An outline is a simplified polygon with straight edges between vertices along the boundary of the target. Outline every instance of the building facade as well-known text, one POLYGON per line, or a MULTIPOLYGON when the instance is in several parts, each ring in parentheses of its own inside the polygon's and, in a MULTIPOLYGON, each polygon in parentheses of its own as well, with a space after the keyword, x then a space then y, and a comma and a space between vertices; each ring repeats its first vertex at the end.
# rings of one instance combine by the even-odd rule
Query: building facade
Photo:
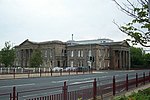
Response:
POLYGON ((71 67, 87 66, 97 70, 106 69, 129 69, 130 67, 130 48, 129 44, 125 41, 117 42, 113 42, 112 40, 108 39, 98 39, 96 40, 74 41, 73 40, 65 42, 57 41, 39 42, 32 42, 28 40, 26 40, 18 46, 14 47, 16 48, 16 56, 15 65, 17 66, 26 67, 30 66, 29 63, 31 56, 35 49, 40 49, 42 53, 43 63, 43 64, 39 66, 44 67, 56 67, 56 66, 60 67, 73 66, 71 67))
POLYGON ((32 42, 27 39, 28 40, 26 40, 18 46, 15 47, 16 51, 16 55, 15 66, 28 67, 30 66, 29 62, 32 54, 36 49, 40 49, 42 53, 43 63, 43 64, 39 66, 45 67, 62 66, 66 66, 66 44, 60 41, 55 41, 41 42, 37 43, 39 42, 32 42))

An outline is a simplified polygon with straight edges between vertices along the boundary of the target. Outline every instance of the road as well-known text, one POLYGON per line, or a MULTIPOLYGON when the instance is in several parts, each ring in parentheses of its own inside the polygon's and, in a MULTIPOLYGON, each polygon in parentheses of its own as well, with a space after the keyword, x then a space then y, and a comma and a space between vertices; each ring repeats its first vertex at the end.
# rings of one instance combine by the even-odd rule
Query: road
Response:
MULTIPOLYGON (((0 94, 4 93, 8 93, 12 92, 12 88, 15 86, 17 91, 24 91, 33 89, 37 89, 51 87, 60 87, 58 88, 54 89, 56 88, 50 90, 46 90, 34 92, 20 93, 19 96, 19 100, 23 100, 30 97, 34 97, 38 96, 51 94, 60 93, 62 92, 62 87, 61 87, 58 86, 63 86, 63 85, 66 80, 67 84, 68 85, 72 85, 84 83, 89 82, 93 82, 93 81, 95 77, 98 81, 98 84, 105 84, 110 82, 111 84, 112 80, 112 78, 115 74, 117 80, 123 80, 125 79, 125 75, 127 74, 129 75, 129 79, 135 77, 135 73, 138 73, 139 76, 142 76, 144 71, 147 75, 148 74, 150 70, 127 70, 129 71, 123 70, 125 71, 102 71, 96 72, 92 74, 77 75, 65 76, 54 77, 36 78, 17 79, 4 80, 0 80, 0 94)), ((86 88, 92 86, 92 84, 90 83, 86 85, 81 85, 70 88, 69 89, 68 91, 80 89, 86 88)), ((0 100, 8 100, 8 95, 4 96, 0 96, 0 100)))

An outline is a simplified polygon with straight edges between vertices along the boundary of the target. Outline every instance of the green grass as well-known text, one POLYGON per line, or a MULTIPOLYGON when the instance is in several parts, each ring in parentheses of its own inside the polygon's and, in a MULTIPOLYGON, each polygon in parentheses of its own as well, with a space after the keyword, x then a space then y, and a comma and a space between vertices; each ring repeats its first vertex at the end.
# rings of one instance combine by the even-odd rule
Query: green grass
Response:
POLYGON ((115 100, 150 100, 150 88, 146 88, 148 89, 140 90, 139 89, 138 93, 133 92, 131 95, 127 96, 119 96, 114 99, 115 100))

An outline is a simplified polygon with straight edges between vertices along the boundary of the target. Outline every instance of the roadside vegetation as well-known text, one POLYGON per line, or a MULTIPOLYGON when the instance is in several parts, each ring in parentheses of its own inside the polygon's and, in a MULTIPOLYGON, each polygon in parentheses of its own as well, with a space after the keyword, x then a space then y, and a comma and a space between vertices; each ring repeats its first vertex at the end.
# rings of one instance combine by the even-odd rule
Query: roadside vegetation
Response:
POLYGON ((131 56, 131 68, 140 68, 138 69, 142 68, 140 69, 149 68, 150 68, 149 65, 150 67, 150 54, 149 53, 145 53, 143 49, 142 48, 138 48, 132 47, 130 48, 131 56))
POLYGON ((150 88, 146 88, 148 89, 140 90, 139 89, 138 93, 133 92, 131 95, 127 96, 120 96, 115 98, 114 100, 150 100, 150 88))

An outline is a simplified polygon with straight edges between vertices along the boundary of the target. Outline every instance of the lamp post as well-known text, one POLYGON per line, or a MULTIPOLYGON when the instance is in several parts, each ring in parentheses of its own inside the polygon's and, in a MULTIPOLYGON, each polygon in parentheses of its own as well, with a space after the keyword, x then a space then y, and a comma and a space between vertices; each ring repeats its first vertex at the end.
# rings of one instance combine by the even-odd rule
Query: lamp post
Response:
POLYGON ((148 4, 149 14, 149 23, 150 21, 150 0, 148 0, 148 4))
MULTIPOLYGON (((149 14, 149 24, 150 22, 150 0, 148 0, 148 4, 149 14)), ((149 33, 150 31, 150 29, 148 28, 149 33)))

